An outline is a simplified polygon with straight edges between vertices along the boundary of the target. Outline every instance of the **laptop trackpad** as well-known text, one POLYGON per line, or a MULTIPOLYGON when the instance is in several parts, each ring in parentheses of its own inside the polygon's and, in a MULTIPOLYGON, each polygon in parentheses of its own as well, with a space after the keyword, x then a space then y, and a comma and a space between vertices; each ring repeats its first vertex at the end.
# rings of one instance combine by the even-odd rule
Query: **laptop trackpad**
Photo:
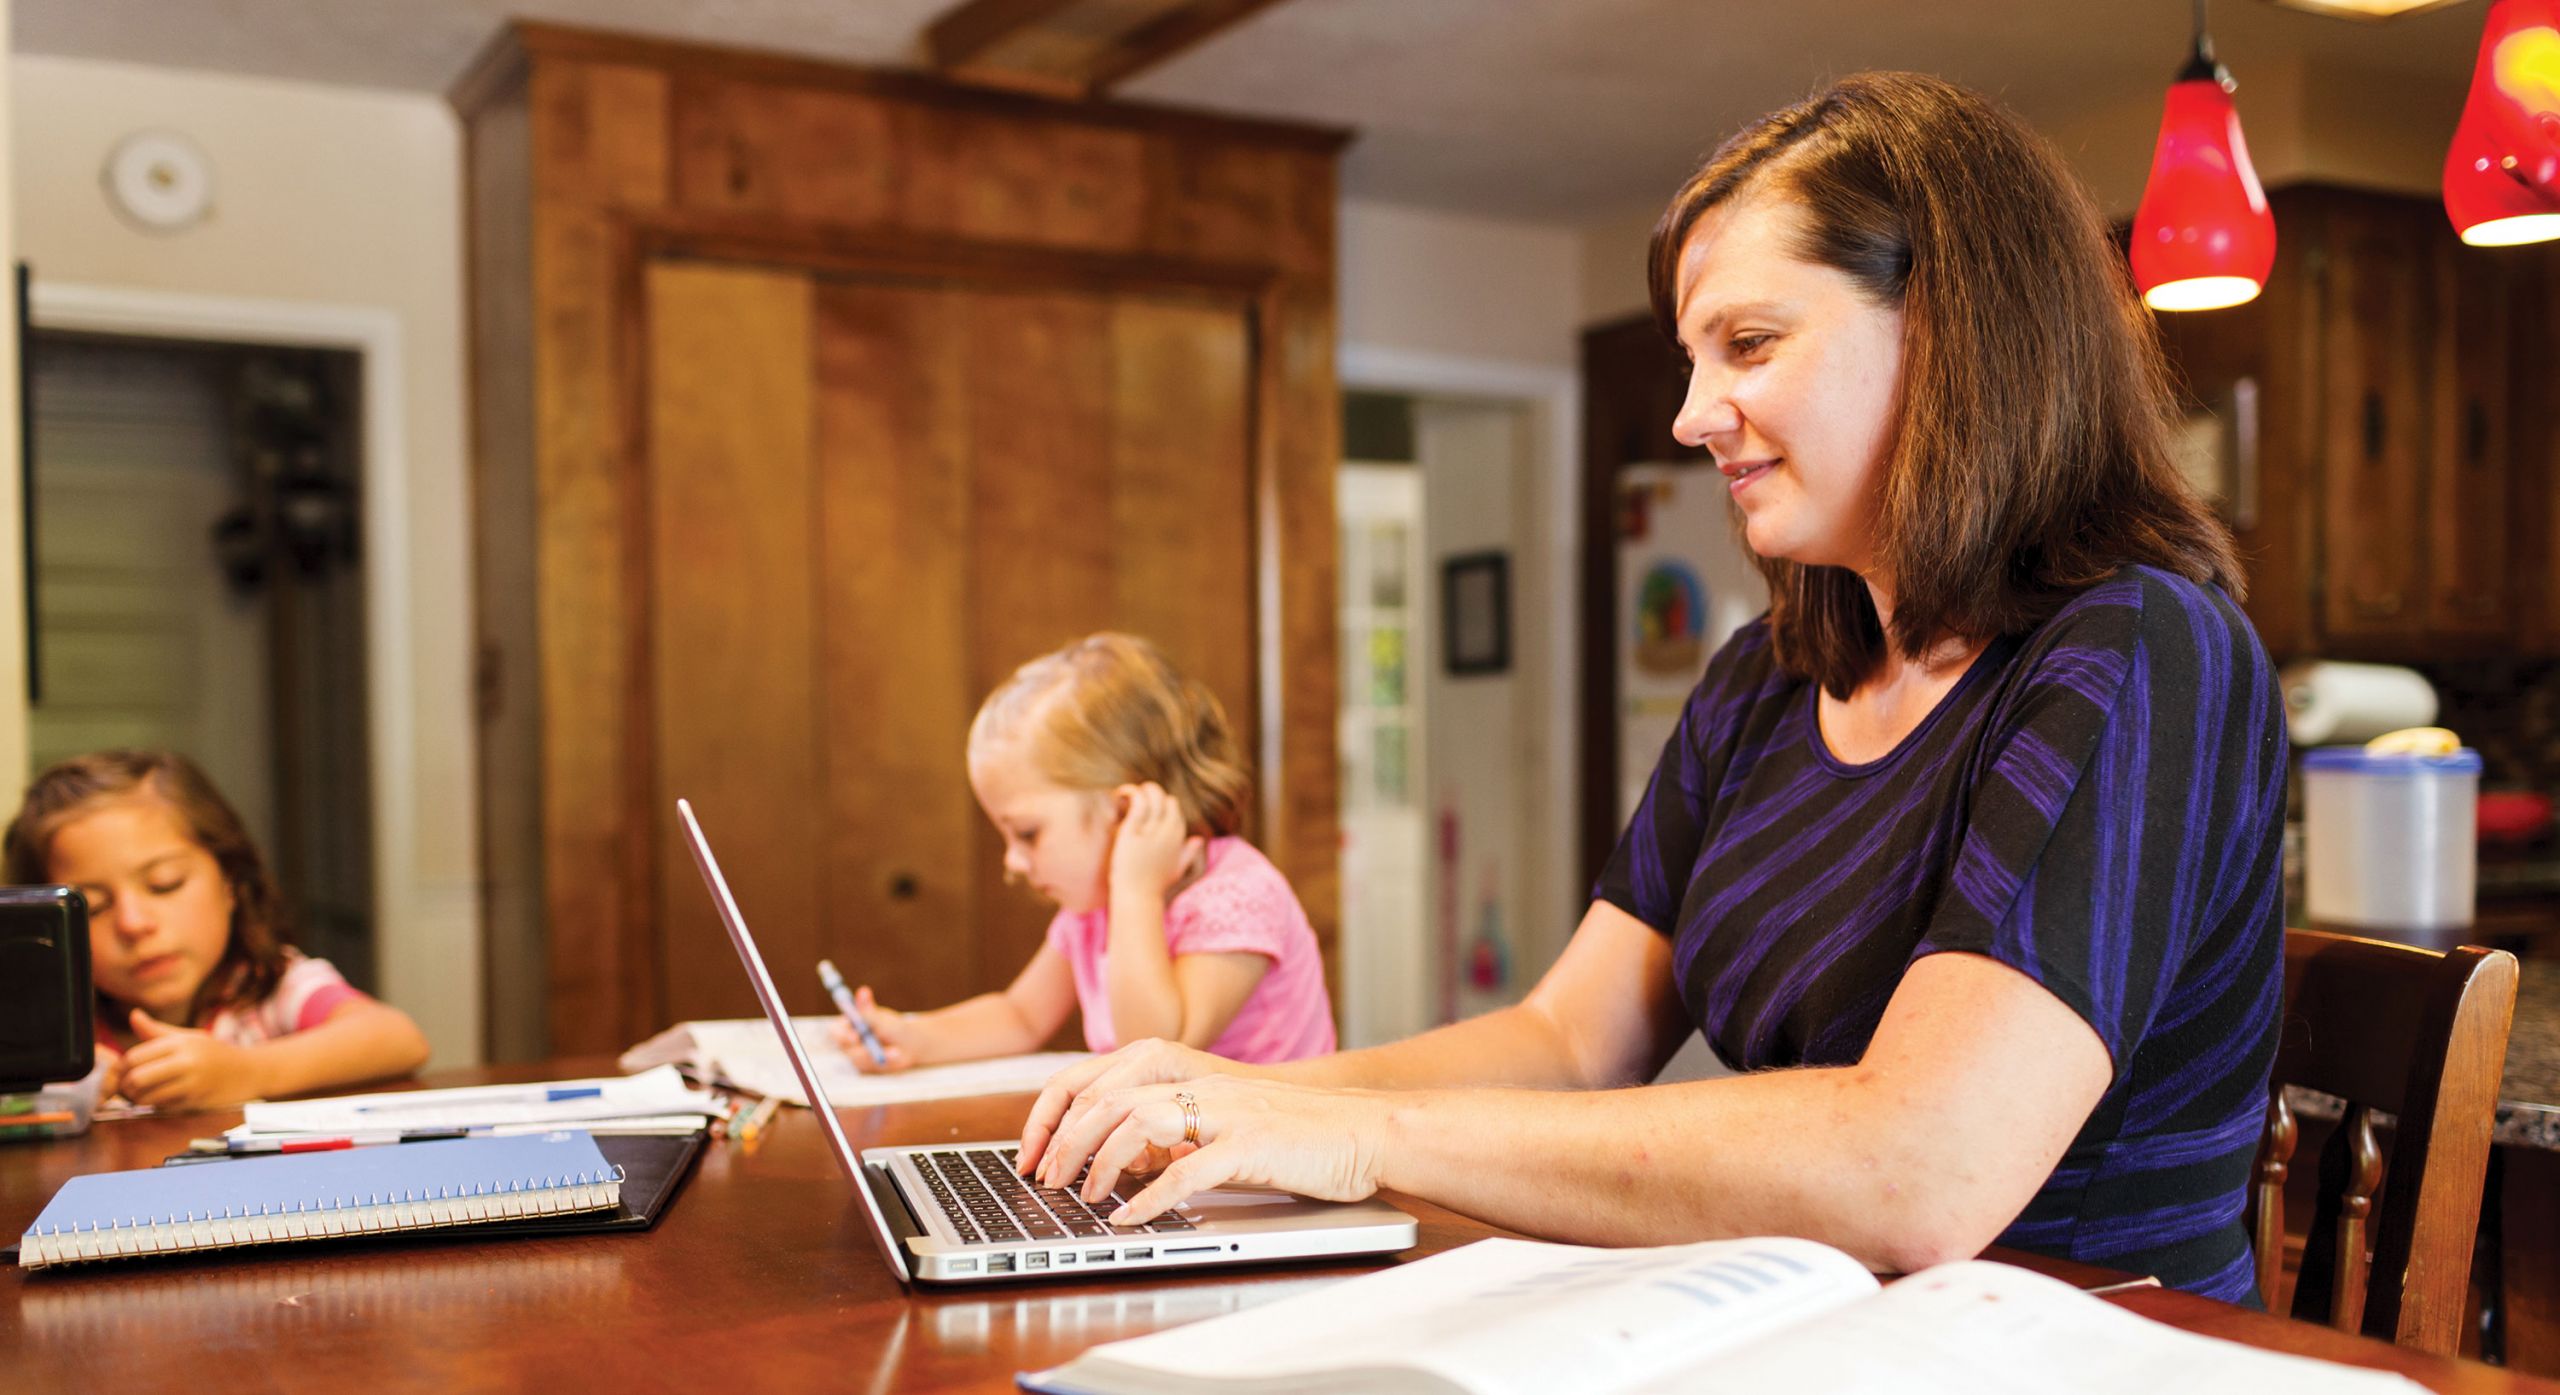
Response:
POLYGON ((1180 1210, 1202 1222, 1257 1222, 1296 1210, 1333 1209, 1334 1203, 1311 1201, 1285 1192, 1237 1188, 1223 1188, 1195 1194, 1180 1204, 1180 1210))

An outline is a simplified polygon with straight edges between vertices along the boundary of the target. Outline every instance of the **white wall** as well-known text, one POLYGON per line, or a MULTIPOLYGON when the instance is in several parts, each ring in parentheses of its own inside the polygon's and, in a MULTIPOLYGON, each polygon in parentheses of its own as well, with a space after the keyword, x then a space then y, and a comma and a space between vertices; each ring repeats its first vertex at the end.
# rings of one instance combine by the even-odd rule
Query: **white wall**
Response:
POLYGON ((1346 202, 1341 209, 1338 250, 1340 335, 1343 344, 1516 364, 1575 365, 1582 318, 1576 271, 1581 239, 1572 228, 1476 218, 1379 204, 1346 202))
MULTIPOLYGON (((12 559, 0 566, 0 804, 13 805, 29 774, 23 576, 19 547, 0 547, 0 556, 12 559)), ((0 333, 0 482, 0 538, 14 540, 20 537, 23 470, 19 426, 17 343, 15 333, 0 333)), ((0 0, 0 269, 14 267, 19 252, 9 216, 15 187, 11 158, 12 74, 6 61, 11 31, 10 0, 0 0)), ((14 277, 5 299, 14 317, 14 277)))
MULTIPOLYGON (((390 819, 410 889, 384 911, 379 957, 384 994, 420 1020, 444 1065, 479 1060, 482 1036, 473 734, 469 696, 469 602, 459 125, 435 96, 380 93, 85 61, 20 55, 8 63, 16 252, 31 262, 38 282, 289 304, 396 324, 399 402, 367 405, 398 416, 405 495, 367 501, 401 520, 408 606, 390 619, 406 690, 370 696, 406 710, 410 735, 396 769, 373 774, 410 790, 390 819), (122 222, 102 197, 99 170, 115 142, 146 127, 180 131, 206 150, 217 176, 214 212, 203 224, 177 234, 147 235, 122 222)), ((0 744, 0 763, 24 746, 24 712, 0 706, 0 744)), ((3 601, 0 626, 16 626, 19 606, 3 601)), ((3 640, 0 663, 16 663, 20 644, 3 640)))

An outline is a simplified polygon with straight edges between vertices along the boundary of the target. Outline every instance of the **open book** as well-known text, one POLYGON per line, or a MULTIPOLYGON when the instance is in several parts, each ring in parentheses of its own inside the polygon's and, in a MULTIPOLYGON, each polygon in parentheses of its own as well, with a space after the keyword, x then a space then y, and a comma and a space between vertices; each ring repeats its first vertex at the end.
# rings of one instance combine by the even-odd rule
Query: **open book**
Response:
POLYGON ((1219 1318, 1098 1347, 1062 1366, 1021 1378, 1026 1389, 1058 1395, 1172 1395, 1176 1392, 1377 1391, 1517 1395, 1565 1390, 1653 1395, 1681 1392, 1959 1392, 2288 1395, 2292 1392, 2408 1392, 2422 1388, 2398 1376, 2273 1353, 2168 1328, 2025 1269, 1979 1261, 1940 1266, 1885 1287, 1847 1254, 1808 1240, 1758 1238, 1626 1251, 1494 1238, 1219 1318))
MULTIPOLYGON (((1084 1058, 1084 1053, 1043 1053, 921 1067, 891 1074, 867 1074, 858 1070, 835 1044, 828 1030, 836 1018, 795 1016, 792 1022, 832 1104, 841 1109, 944 1098, 1037 1091, 1060 1068, 1084 1058)), ((680 1065, 698 1078, 804 1106, 808 1103, 772 1025, 760 1018, 684 1022, 655 1035, 624 1052, 617 1064, 627 1072, 668 1064, 680 1065)))

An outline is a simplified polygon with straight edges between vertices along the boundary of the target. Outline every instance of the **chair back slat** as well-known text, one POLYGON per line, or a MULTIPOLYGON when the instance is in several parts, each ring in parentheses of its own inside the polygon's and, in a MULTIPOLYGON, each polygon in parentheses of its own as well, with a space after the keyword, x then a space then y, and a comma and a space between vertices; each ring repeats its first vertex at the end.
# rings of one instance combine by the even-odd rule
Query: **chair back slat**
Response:
POLYGON ((2284 1237, 2284 1197, 2292 1159, 2299 1142, 2300 1127, 2281 1088, 2271 1091, 2249 1208, 2259 1291, 2272 1308, 2281 1278, 2284 1237))
MULTIPOLYGON (((2284 1019, 2273 1082, 2279 1107, 2283 1086, 2297 1085, 2341 1097, 2349 1106, 2319 1161, 2319 1188, 2291 1309, 2294 1315, 2446 1355, 2457 1348, 2517 975, 2513 955, 2469 946, 2443 953, 2317 931, 2287 931, 2284 1019), (2394 1116, 2393 1141, 2386 1163, 2374 1125, 2376 1111, 2394 1116)), ((2295 1148, 2290 1111, 2271 1106, 2253 1201, 2262 1292, 2273 1295, 2271 1256, 2280 1263, 2282 1182, 2295 1148), (2273 1192, 2266 1184, 2271 1163, 2278 1176, 2273 1192)))

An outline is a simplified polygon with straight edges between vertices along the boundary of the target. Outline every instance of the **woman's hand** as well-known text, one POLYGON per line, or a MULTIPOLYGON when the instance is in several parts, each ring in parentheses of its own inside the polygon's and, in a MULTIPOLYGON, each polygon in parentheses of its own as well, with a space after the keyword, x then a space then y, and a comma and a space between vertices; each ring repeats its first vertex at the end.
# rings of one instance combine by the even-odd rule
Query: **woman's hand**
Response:
POLYGON ((830 1024, 830 1037, 861 1073, 891 1073, 905 1070, 916 1064, 917 1030, 912 1015, 878 1005, 866 984, 854 991, 855 1005, 880 1042, 885 1061, 875 1061, 848 1020, 840 1016, 830 1024))
POLYGON ((131 1103, 165 1109, 231 1104, 258 1097, 264 1090, 257 1077, 254 1049, 225 1042, 205 1031, 165 1024, 138 1007, 129 1018, 138 1043, 124 1055, 120 1090, 131 1103))
POLYGON ((1188 875, 1205 850, 1205 839, 1190 835, 1179 801, 1155 782, 1120 787, 1114 794, 1124 806, 1109 855, 1109 886, 1114 893, 1126 891, 1164 898, 1188 875))
MULTIPOLYGON (((1068 1066, 1051 1077, 1038 1096, 1026 1120, 1017 1155, 1017 1170, 1046 1184, 1053 1170, 1044 1165, 1048 1144, 1083 1117, 1109 1092, 1141 1085, 1184 1081, 1236 1068, 1235 1064, 1209 1053, 1168 1040, 1145 1039, 1068 1066)), ((1064 1176, 1072 1178, 1086 1159, 1080 1154, 1064 1176)))
POLYGON ((1272 1187, 1305 1196, 1342 1202, 1363 1199, 1377 1192, 1388 1107, 1384 1096, 1370 1091, 1326 1089, 1220 1075, 1108 1091, 1056 1138, 1043 1165, 1044 1185, 1067 1186, 1089 1156, 1079 1194, 1088 1205, 1109 1196, 1124 1174, 1154 1172, 1155 1178, 1107 1218, 1114 1225, 1143 1224, 1201 1191, 1232 1183, 1272 1187), (1196 1147, 1185 1132, 1196 1121, 1196 1147))

